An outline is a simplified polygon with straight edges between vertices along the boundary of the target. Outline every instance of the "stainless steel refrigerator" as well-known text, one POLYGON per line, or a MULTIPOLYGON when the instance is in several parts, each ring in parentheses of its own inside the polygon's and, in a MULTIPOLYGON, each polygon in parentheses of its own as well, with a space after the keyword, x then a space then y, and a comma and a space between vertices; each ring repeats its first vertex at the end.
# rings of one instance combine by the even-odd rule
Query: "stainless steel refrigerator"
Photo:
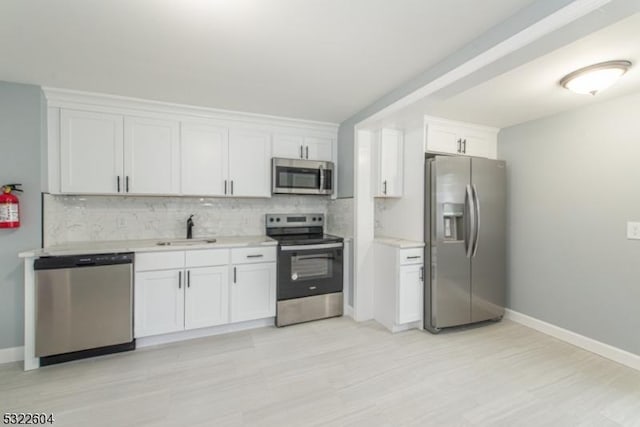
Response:
POLYGON ((426 159, 425 176, 425 267, 429 270, 426 275, 424 298, 424 328, 436 334, 443 328, 490 320, 500 320, 504 313, 505 290, 506 198, 506 177, 504 161, 470 157, 436 156, 426 159))

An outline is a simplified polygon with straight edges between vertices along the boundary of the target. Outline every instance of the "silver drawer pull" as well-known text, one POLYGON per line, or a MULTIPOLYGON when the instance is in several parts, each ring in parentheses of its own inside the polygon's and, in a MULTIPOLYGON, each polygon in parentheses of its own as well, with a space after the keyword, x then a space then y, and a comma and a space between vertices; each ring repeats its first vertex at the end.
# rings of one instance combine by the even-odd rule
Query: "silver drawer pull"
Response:
POLYGON ((417 259, 422 257, 419 255, 417 256, 408 256, 407 259, 417 259))
POLYGON ((247 258, 259 258, 263 257, 263 254, 257 254, 253 255, 247 255, 247 258))

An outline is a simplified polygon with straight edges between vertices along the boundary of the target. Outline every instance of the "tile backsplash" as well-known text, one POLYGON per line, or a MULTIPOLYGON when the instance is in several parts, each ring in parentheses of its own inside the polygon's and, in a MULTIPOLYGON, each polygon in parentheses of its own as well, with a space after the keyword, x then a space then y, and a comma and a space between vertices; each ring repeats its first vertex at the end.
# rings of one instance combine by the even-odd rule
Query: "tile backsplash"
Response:
POLYGON ((327 230, 350 238, 353 228, 352 199, 340 199, 333 201, 326 198, 298 196, 275 196, 269 199, 239 199, 211 198, 107 196, 56 196, 46 194, 44 198, 44 246, 51 246, 70 242, 165 238, 182 238, 186 236, 186 221, 189 215, 194 214, 194 238, 201 236, 220 236, 262 235, 265 231, 264 214, 269 213, 322 213, 326 215, 327 230))

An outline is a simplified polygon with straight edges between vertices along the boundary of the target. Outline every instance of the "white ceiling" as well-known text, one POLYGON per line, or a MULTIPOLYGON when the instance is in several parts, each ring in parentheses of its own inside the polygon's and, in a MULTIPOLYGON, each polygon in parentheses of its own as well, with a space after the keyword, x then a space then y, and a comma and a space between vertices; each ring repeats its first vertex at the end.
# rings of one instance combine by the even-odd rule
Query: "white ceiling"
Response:
POLYGON ((426 113, 436 116, 499 127, 506 127, 635 92, 640 90, 640 14, 636 14, 550 53, 450 98, 433 104, 426 113), (619 59, 629 60, 635 65, 613 86, 595 96, 575 94, 561 87, 558 81, 565 75, 575 70, 595 63, 619 59))
POLYGON ((0 4, 0 80, 20 82, 244 111, 334 122, 341 122, 380 97, 444 58, 528 4, 533 0, 264 0, 113 0, 103 1, 69 0, 62 1, 4 0, 0 4))

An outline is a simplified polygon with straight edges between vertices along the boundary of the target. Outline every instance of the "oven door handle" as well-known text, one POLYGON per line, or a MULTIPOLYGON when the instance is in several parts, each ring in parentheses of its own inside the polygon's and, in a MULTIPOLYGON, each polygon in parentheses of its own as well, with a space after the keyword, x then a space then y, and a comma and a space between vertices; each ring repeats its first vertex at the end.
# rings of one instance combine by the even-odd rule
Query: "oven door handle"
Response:
POLYGON ((336 258, 332 256, 326 256, 308 255, 301 255, 297 257, 297 259, 302 260, 316 259, 329 260, 335 260, 336 258))
POLYGON ((303 245, 281 246, 281 251, 298 251, 302 250, 303 251, 308 250, 321 249, 342 248, 344 243, 331 243, 329 244, 325 244, 303 245))

